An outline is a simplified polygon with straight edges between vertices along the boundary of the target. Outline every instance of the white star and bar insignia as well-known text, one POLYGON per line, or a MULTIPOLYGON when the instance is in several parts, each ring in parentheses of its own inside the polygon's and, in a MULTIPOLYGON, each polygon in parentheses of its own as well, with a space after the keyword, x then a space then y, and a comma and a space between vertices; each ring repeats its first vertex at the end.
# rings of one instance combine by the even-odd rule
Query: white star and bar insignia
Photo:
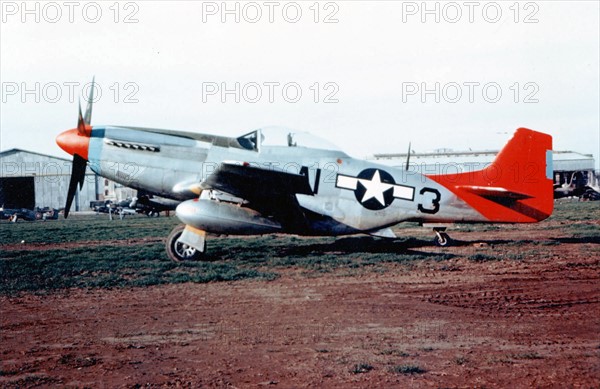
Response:
POLYGON ((396 184, 392 176, 388 173, 379 169, 365 169, 356 177, 341 174, 337 174, 336 187, 354 191, 357 200, 364 206, 369 209, 376 210, 385 208, 391 204, 394 199, 398 199, 414 201, 414 187, 396 184))

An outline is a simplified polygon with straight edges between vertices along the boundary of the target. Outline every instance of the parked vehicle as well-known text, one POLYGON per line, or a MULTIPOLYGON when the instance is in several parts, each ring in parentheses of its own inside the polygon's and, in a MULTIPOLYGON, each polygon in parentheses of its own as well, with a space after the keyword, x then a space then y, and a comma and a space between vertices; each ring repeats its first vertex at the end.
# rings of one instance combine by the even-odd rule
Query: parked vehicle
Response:
POLYGON ((0 219, 4 220, 7 219, 12 222, 15 222, 21 220, 29 221, 44 220, 54 220, 58 219, 59 210, 53 208, 47 207, 42 208, 28 209, 27 208, 9 209, 0 208, 0 219))

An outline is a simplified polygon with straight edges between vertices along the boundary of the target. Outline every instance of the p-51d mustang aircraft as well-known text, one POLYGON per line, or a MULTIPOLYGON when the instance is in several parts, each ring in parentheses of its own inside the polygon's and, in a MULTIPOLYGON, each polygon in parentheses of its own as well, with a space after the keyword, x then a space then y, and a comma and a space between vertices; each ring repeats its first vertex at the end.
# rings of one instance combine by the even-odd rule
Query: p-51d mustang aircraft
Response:
MULTIPOLYGON (((80 105, 77 127, 62 133, 57 137, 58 146, 73 156, 73 166, 65 210, 67 218, 78 184, 82 186, 87 164, 97 174, 127 186, 181 202, 176 209, 177 216, 184 224, 175 228, 167 240, 167 253, 172 260, 200 259, 206 251, 206 233, 237 235, 284 233, 304 235, 341 235, 361 233, 390 238, 396 237, 390 227, 400 222, 411 221, 435 225, 445 223, 521 223, 538 222, 550 216, 553 209, 552 138, 548 135, 520 127, 491 165, 480 171, 440 175, 424 175, 410 169, 397 169, 350 157, 327 142, 309 135, 279 128, 262 128, 236 138, 205 134, 119 126, 91 126, 93 87, 84 116, 80 105)), ((450 242, 441 225, 434 229, 439 246, 450 242)))

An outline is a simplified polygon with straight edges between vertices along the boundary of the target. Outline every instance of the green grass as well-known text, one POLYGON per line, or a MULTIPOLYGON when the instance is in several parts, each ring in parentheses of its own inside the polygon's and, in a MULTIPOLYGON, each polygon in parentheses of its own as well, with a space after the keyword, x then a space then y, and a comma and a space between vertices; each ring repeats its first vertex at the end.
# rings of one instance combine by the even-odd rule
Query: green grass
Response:
POLYGON ((85 248, 50 250, 44 251, 42 256, 38 251, 6 251, 0 260, 0 294, 13 294, 21 292, 46 292, 68 288, 96 288, 135 287, 172 283, 194 282, 201 283, 215 281, 227 281, 251 278, 272 279, 276 277, 274 273, 239 267, 234 263, 191 262, 187 263, 176 263, 166 259, 162 243, 130 246, 96 246, 85 248))
POLYGON ((456 364, 461 366, 467 364, 469 361, 466 357, 462 356, 457 356, 454 360, 454 361, 456 364))
POLYGON ((373 369, 373 366, 367 363, 363 362, 364 363, 359 363, 352 366, 350 370, 351 373, 356 374, 367 373, 373 369))
POLYGON ((452 254, 429 253, 412 250, 406 244, 407 240, 389 241, 358 236, 354 237, 336 238, 330 237, 305 239, 292 236, 266 236, 250 238, 237 238, 233 237, 209 241, 207 260, 233 260, 249 267, 260 268, 278 269, 297 268, 319 273, 326 273, 341 269, 374 268, 380 265, 395 263, 403 264, 430 259, 441 261, 453 258, 452 254))
POLYGON ((45 293, 68 288, 100 288, 133 287, 190 282, 230 281, 251 278, 271 280, 278 276, 278 271, 289 269, 299 269, 311 274, 329 273, 341 269, 363 269, 380 271, 384 265, 395 263, 403 264, 430 259, 443 260, 453 256, 446 254, 430 254, 407 249, 402 240, 390 242, 363 237, 354 237, 338 239, 329 237, 304 239, 293 236, 261 236, 249 238, 229 237, 210 237, 206 261, 176 263, 167 259, 163 242, 132 241, 136 237, 165 237, 175 223, 173 218, 132 218, 123 220, 88 220, 3 224, 2 233, 13 241, 21 239, 24 233, 30 235, 25 245, 35 237, 38 242, 73 242, 99 239, 100 244, 40 250, 6 250, 0 253, 0 294, 10 295, 22 292, 36 292, 45 293), (65 239, 72 232, 73 239, 65 239))
POLYGON ((600 202, 584 202, 573 200, 562 200, 555 202, 554 214, 550 217, 561 222, 562 220, 569 221, 596 221, 600 219, 600 202))
POLYGON ((477 253, 469 256, 468 259, 475 262, 482 262, 493 261, 501 259, 500 257, 477 253))
POLYGON ((529 360, 544 359, 544 357, 539 354, 535 352, 527 352, 529 353, 511 354, 509 357, 513 359, 521 360, 524 359, 529 360))
POLYGON ((418 366, 414 365, 395 365, 390 368, 389 371, 393 373, 399 374, 403 374, 407 375, 412 374, 422 374, 426 372, 427 371, 423 369, 418 366))
POLYGON ((411 355, 403 351, 396 349, 384 349, 378 354, 383 355, 389 355, 403 357, 408 357, 411 355))
MULTIPOLYGON (((214 237, 209 237, 207 262, 176 263, 168 261, 162 241, 179 221, 176 217, 149 218, 140 216, 110 221, 105 214, 84 216, 73 215, 67 220, 9 223, 5 221, 0 222, 0 294, 9 295, 22 292, 47 293, 68 288, 100 288, 133 287, 173 283, 227 281, 254 278, 270 280, 282 273, 290 270, 309 277, 335 272, 342 276, 370 272, 383 273, 397 266, 408 268, 425 261, 442 262, 455 257, 451 250, 431 252, 431 233, 425 229, 415 237, 401 235, 406 228, 416 228, 416 223, 401 224, 396 228, 402 238, 392 241, 364 236, 303 238, 294 236, 214 237), (25 240, 23 249, 2 250, 1 245, 19 244, 25 240), (54 244, 49 249, 31 250, 28 244, 54 244), (67 245, 95 240, 94 244, 67 245), (140 238, 153 238, 149 243, 140 238)), ((521 260, 542 250, 544 246, 575 242, 600 243, 600 233, 597 222, 600 218, 600 203, 572 202, 557 202, 551 220, 558 222, 562 237, 541 242, 526 240, 503 243, 507 245, 529 245, 531 250, 510 255, 509 259, 521 260)), ((506 258, 491 252, 468 255, 468 260, 484 262, 506 258)), ((470 225, 474 231, 487 230, 497 226, 470 225)), ((520 225, 506 225, 501 228, 518 229, 520 225)))
POLYGON ((172 228, 180 222, 176 217, 149 218, 144 216, 127 216, 122 220, 118 219, 110 221, 106 214, 84 216, 72 215, 67 219, 51 220, 46 221, 9 223, 4 220, 0 221, 0 241, 4 244, 16 244, 24 240, 27 243, 55 243, 125 239, 156 237, 166 237, 172 228))

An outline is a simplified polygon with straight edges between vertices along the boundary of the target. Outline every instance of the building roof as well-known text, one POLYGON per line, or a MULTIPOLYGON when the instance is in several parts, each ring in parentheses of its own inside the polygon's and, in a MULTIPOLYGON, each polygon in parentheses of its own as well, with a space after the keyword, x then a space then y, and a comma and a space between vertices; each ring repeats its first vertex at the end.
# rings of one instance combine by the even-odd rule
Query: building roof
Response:
MULTIPOLYGON (((446 149, 443 149, 432 152, 420 153, 411 153, 410 158, 410 162, 419 165, 476 165, 480 168, 492 162, 499 151, 495 150, 471 151, 454 151, 446 149)), ((553 167, 554 171, 590 171, 595 169, 595 163, 593 155, 580 153, 573 151, 553 151, 553 167)), ((406 162, 408 153, 390 153, 388 154, 376 154, 370 159, 391 166, 403 166, 406 162)))
MULTIPOLYGON (((44 176, 49 175, 53 176, 60 175, 71 175, 72 164, 72 160, 45 154, 17 148, 14 148, 0 152, 0 159, 2 162, 0 165, 0 177, 15 177, 44 176)), ((95 175, 88 165, 86 171, 85 175, 95 175)))
POLYGON ((26 153, 54 159, 71 162, 71 160, 69 159, 54 156, 37 152, 22 149, 18 148, 13 148, 8 150, 2 151, 0 151, 0 158, 8 156, 13 154, 20 153, 26 153))

